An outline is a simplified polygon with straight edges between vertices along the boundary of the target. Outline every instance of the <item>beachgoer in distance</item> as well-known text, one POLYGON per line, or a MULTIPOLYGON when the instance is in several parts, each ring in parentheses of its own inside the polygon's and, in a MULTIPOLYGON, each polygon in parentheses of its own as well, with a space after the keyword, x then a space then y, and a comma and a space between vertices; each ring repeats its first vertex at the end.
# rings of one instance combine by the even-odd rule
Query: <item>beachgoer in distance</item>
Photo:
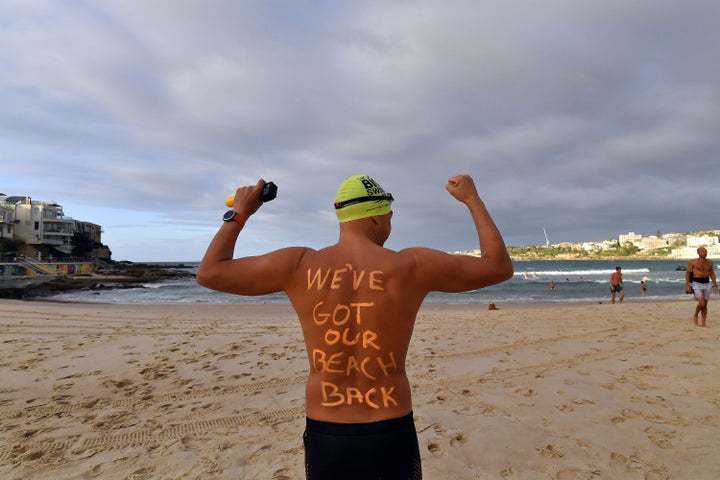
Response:
POLYGON ((500 233, 477 192, 473 179, 468 174, 451 177, 445 188, 456 199, 467 206, 478 235, 482 257, 455 255, 433 249, 417 247, 394 251, 383 246, 391 233, 392 199, 371 177, 357 175, 346 179, 338 189, 334 204, 339 223, 339 238, 336 244, 318 250, 302 247, 287 247, 261 255, 233 259, 235 243, 247 219, 261 207, 259 196, 265 182, 237 189, 233 207, 210 244, 197 272, 197 283, 212 289, 242 295, 259 295, 285 291, 298 316, 303 332, 310 370, 306 386, 306 427, 304 436, 306 475, 314 480, 367 478, 420 479, 422 475, 418 442, 412 414, 411 390, 405 367, 406 356, 418 310, 429 291, 464 292, 499 283, 513 276, 513 266, 500 233))
POLYGON ((642 297, 646 297, 647 291, 647 286, 644 280, 641 280, 641 293, 642 297))
POLYGON ((707 317, 707 306, 711 293, 711 287, 710 282, 711 280, 717 295, 718 291, 718 286, 712 260, 707 259, 707 249, 704 247, 697 248, 698 258, 691 260, 688 264, 686 271, 686 290, 688 293, 692 291, 697 302, 693 318, 694 324, 698 326, 698 315, 701 315, 701 326, 705 328, 707 317))
POLYGON ((611 301, 614 305, 616 298, 616 294, 619 294, 618 299, 618 303, 622 303, 624 297, 624 293, 622 276, 621 267, 616 267, 616 271, 611 274, 610 279, 611 301))

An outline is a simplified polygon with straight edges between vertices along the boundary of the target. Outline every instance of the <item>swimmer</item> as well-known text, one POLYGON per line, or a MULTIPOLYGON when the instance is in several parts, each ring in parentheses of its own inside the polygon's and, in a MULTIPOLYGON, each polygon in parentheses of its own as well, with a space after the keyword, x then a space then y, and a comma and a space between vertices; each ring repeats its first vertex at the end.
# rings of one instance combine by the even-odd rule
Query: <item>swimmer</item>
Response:
MULTIPOLYGON (((298 317, 303 333, 310 369, 305 389, 306 423, 304 438, 306 476, 314 480, 363 478, 422 479, 419 445, 413 419, 410 382, 406 373, 405 361, 418 310, 429 292, 465 292, 499 283, 513 277, 513 266, 500 233, 479 195, 471 176, 460 175, 450 178, 445 189, 470 212, 482 253, 481 257, 449 254, 435 249, 416 247, 396 251, 383 247, 391 232, 393 198, 370 176, 356 175, 341 183, 333 205, 339 222, 339 241, 319 250, 303 247, 287 247, 261 255, 233 258, 236 242, 247 221, 263 204, 258 198, 265 181, 237 189, 232 209, 210 244, 197 272, 197 283, 212 289, 240 295, 261 295, 285 291, 298 317)), ((436 228, 442 228, 441 217, 436 228)))

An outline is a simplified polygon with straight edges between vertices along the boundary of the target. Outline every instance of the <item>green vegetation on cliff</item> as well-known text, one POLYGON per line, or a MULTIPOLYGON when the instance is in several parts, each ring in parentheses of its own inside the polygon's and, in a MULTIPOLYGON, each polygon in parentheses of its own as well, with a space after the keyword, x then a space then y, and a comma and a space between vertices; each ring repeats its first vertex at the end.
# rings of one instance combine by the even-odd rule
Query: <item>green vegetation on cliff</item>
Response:
POLYGON ((621 258, 640 258, 644 259, 648 258, 661 259, 667 258, 671 251, 672 247, 661 248, 646 252, 641 253, 639 248, 627 242, 625 245, 618 245, 614 248, 595 251, 590 251, 578 249, 570 247, 554 246, 545 247, 541 246, 509 246, 508 251, 511 257, 515 260, 566 260, 570 259, 585 260, 597 260, 621 258))

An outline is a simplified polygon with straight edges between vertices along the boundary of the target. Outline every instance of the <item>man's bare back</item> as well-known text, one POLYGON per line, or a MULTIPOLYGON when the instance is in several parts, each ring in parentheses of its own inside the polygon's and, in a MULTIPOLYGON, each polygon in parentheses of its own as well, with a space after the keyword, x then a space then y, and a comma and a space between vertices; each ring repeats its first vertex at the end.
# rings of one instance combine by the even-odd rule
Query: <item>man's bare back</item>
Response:
POLYGON ((304 255, 292 284, 287 292, 301 322, 310 364, 306 393, 306 405, 308 417, 320 420, 348 423, 375 421, 407 415, 412 409, 409 383, 405 371, 405 359, 415 320, 422 298, 412 293, 418 290, 413 277, 412 257, 408 254, 395 252, 379 247, 354 249, 340 241, 338 245, 304 255))

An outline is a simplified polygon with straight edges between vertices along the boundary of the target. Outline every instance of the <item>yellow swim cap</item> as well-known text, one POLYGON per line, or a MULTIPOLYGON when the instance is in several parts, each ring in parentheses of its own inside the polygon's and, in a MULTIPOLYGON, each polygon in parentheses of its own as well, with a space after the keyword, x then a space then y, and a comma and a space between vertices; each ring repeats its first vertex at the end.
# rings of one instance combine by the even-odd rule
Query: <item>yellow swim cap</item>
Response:
POLYGON ((379 184, 369 176, 363 175, 355 175, 350 177, 341 184, 337 192, 334 203, 336 214, 340 222, 345 222, 390 213, 393 199, 392 195, 385 192, 379 184))

